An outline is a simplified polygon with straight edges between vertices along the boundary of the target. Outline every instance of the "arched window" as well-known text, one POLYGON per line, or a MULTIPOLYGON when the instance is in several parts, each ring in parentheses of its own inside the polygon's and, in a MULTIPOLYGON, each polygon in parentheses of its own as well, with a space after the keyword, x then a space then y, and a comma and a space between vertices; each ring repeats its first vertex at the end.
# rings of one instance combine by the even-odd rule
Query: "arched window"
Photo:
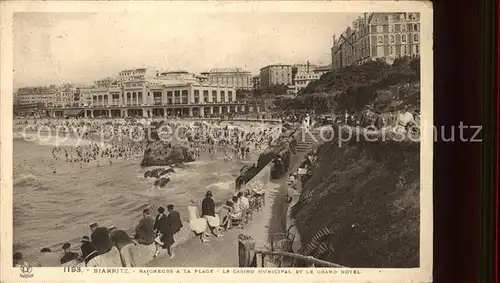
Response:
POLYGON ((378 36, 378 44, 383 44, 383 37, 382 36, 378 36))
POLYGON ((406 42, 406 36, 404 33, 401 38, 401 40, 403 43, 406 42))
POLYGON ((418 42, 418 34, 414 34, 414 41, 417 42, 418 42))
POLYGON ((413 26, 414 30, 414 31, 418 31, 418 24, 414 24, 414 28, 413 26))
POLYGON ((390 43, 394 43, 395 42, 395 38, 394 35, 390 35, 390 43))

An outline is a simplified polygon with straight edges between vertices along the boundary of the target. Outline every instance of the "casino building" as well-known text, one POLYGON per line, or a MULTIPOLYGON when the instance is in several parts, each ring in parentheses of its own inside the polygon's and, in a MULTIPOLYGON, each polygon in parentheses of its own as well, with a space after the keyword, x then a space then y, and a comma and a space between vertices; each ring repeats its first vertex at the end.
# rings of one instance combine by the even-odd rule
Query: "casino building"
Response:
MULTIPOLYGON (((87 117, 156 117, 177 116, 206 117, 210 115, 225 114, 233 114, 257 111, 259 107, 256 108, 236 99, 236 87, 220 83, 216 84, 207 82, 206 77, 200 76, 183 71, 160 72, 152 68, 141 68, 121 71, 116 78, 109 77, 97 80, 85 95, 87 103, 82 103, 77 107, 53 107, 48 109, 48 116, 55 117, 82 116, 87 117)), ((82 89, 78 89, 78 99, 81 103, 83 98, 82 89)))

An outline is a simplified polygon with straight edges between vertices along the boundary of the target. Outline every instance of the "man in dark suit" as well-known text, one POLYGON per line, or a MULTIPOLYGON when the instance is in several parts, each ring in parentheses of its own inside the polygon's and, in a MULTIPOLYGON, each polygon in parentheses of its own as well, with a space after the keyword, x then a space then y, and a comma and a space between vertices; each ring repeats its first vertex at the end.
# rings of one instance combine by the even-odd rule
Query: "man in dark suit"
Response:
POLYGON ((169 230, 170 230, 172 234, 174 234, 178 233, 183 226, 179 212, 178 212, 174 210, 174 205, 170 204, 166 206, 169 213, 167 217, 167 221, 169 225, 169 230))

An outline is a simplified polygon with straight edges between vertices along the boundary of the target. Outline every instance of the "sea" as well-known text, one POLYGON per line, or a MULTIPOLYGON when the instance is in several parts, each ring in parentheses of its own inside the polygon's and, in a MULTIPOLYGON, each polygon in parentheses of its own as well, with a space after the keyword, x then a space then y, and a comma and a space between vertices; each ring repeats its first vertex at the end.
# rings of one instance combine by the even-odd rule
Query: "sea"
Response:
MULTIPOLYGON (((257 154, 247 160, 236 160, 228 161, 221 157, 211 157, 184 164, 184 168, 175 168, 175 172, 169 175, 171 181, 163 188, 153 188, 154 179, 144 178, 144 172, 153 168, 140 168, 141 156, 127 160, 114 160, 112 164, 104 164, 99 167, 86 164, 82 169, 79 164, 61 162, 54 165, 47 164, 52 160, 52 150, 55 145, 53 139, 38 139, 30 141, 18 135, 14 135, 13 146, 13 170, 14 174, 13 193, 13 234, 14 252, 22 252, 26 258, 33 258, 43 247, 50 247, 53 251, 60 250, 63 243, 70 242, 76 249, 82 237, 90 234, 89 224, 96 222, 101 226, 108 227, 112 225, 119 229, 131 231, 142 216, 143 209, 150 208, 155 216, 157 207, 172 204, 185 220, 187 219, 187 205, 190 199, 196 199, 200 204, 207 190, 211 190, 217 203, 223 203, 235 192, 235 180, 243 166, 256 162, 257 154)), ((72 146, 72 140, 62 143, 61 148, 72 146)))

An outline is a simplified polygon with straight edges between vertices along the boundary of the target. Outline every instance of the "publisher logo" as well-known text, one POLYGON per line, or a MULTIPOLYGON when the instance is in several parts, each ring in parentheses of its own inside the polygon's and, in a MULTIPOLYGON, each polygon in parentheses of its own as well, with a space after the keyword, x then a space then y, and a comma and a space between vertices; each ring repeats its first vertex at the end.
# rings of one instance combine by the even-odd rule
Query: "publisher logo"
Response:
POLYGON ((20 277, 25 278, 29 278, 33 277, 33 274, 31 274, 32 270, 32 267, 28 264, 30 263, 25 262, 20 266, 20 270, 21 272, 20 277))

